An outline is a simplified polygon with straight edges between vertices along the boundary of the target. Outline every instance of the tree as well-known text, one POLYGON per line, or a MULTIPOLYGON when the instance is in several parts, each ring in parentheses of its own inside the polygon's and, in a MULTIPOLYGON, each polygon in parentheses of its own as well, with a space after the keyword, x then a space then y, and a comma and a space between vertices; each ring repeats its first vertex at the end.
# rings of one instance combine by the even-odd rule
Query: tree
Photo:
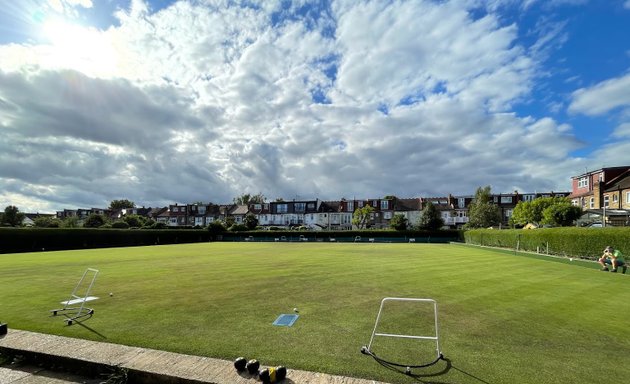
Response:
POLYGON ((110 203, 109 209, 112 210, 129 208, 133 208, 135 207, 135 203, 129 200, 125 199, 120 199, 122 200, 112 200, 110 203))
POLYGON ((431 201, 428 201, 425 208, 424 208, 420 217, 418 221, 418 228, 426 230, 438 230, 444 226, 444 221, 439 211, 431 201))
POLYGON ((468 228, 485 228, 497 225, 501 222, 501 216, 499 207, 491 202, 491 189, 490 185, 485 187, 479 187, 476 192, 475 197, 469 208, 469 221, 465 227, 468 228))
POLYGON ((226 228, 222 221, 218 220, 210 223, 209 224, 207 228, 210 233, 214 236, 219 235, 225 232, 226 228))
POLYGON ((252 195, 248 193, 237 197, 233 199, 234 204, 239 205, 261 204, 265 202, 266 199, 265 196, 260 193, 253 195, 252 195))
POLYGON ((563 198, 562 200, 558 201, 554 204, 547 207, 543 212, 543 216, 542 223, 557 226, 571 226, 576 220, 580 218, 583 213, 581 208, 573 205, 569 199, 563 198))
POLYGON ((353 215, 352 224, 359 229, 365 229, 369 227, 371 216, 374 210, 374 208, 368 205, 367 205, 362 208, 358 208, 354 211, 353 215))
POLYGON ((571 208, 573 207, 570 200, 564 197, 552 197, 538 198, 534 200, 526 202, 519 202, 514 209, 509 224, 522 226, 529 223, 538 224, 548 224, 556 226, 565 226, 572 225, 573 221, 578 219, 582 212, 579 207, 571 208))
POLYGON ((129 214, 131 215, 125 215, 121 220, 127 223, 129 227, 135 227, 137 228, 145 226, 146 224, 147 219, 145 217, 134 214, 129 214))
POLYGON ((66 217, 61 223, 61 226, 65 228, 75 228, 79 227, 79 221, 78 217, 74 216, 68 216, 70 217, 66 217))
POLYGON ((91 228, 97 228, 103 226, 107 221, 105 217, 103 215, 99 214, 90 214, 86 219, 84 223, 83 224, 84 227, 91 228))
POLYGON ((244 221, 244 223, 249 230, 255 230, 258 225, 258 220, 254 214, 250 213, 249 213, 245 216, 244 221))
POLYGON ((2 224, 7 224, 13 227, 21 225, 25 216, 23 213, 19 212, 19 209, 15 206, 10 205, 5 208, 4 213, 2 216, 2 224))
POLYGON ((54 217, 48 216, 40 216, 34 219, 34 226, 37 227, 44 228, 59 227, 60 223, 58 219, 54 217))
POLYGON ((401 231, 406 230, 408 225, 408 220, 404 215, 400 214, 395 214, 390 221, 390 227, 396 230, 401 231))

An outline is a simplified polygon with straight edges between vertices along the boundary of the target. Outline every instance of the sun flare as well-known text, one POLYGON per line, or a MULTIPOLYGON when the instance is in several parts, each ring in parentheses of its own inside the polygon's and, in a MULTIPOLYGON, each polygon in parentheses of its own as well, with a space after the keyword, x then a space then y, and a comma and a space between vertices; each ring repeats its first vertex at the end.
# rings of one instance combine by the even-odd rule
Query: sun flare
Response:
POLYGON ((91 27, 86 27, 76 24, 69 23, 63 20, 56 19, 44 22, 42 26, 42 34, 49 44, 50 54, 48 64, 56 67, 74 69, 93 76, 106 77, 114 76, 117 69, 117 54, 111 39, 107 33, 91 27))

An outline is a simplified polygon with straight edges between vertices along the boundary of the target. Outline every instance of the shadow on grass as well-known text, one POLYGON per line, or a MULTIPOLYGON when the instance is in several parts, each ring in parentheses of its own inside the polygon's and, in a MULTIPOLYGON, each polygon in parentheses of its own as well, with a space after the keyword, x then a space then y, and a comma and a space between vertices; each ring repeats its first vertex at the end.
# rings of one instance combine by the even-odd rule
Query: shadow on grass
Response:
POLYGON ((445 375, 452 370, 454 370, 480 382, 478 383, 490 384, 489 382, 482 379, 453 365, 451 360, 447 358, 442 358, 444 367, 440 371, 428 373, 416 373, 412 371, 410 372, 385 364, 380 364, 385 367, 400 374, 414 379, 415 382, 425 384, 451 384, 456 383, 453 381, 441 381, 438 377, 445 375), (432 379, 434 378, 438 378, 437 380, 432 379))
MULTIPOLYGON (((92 317, 91 313, 90 316, 80 321, 78 319, 74 319, 72 325, 68 325, 66 326, 78 325, 91 332, 98 336, 102 339, 106 340, 108 338, 107 337, 94 329, 84 324, 83 323, 87 320, 92 317)), ((70 318, 72 317, 64 313, 64 317, 70 318)))

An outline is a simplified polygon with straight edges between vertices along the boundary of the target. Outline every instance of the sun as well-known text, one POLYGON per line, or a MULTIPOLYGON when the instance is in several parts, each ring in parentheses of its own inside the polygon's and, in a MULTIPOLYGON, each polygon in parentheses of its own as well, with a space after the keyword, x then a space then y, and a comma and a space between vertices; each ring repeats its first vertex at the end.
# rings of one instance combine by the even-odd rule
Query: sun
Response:
POLYGON ((92 76, 105 77, 115 76, 118 56, 111 39, 106 31, 100 31, 94 28, 71 23, 61 19, 52 19, 44 22, 41 29, 43 37, 47 44, 47 54, 45 58, 46 64, 53 67, 73 69, 92 76))

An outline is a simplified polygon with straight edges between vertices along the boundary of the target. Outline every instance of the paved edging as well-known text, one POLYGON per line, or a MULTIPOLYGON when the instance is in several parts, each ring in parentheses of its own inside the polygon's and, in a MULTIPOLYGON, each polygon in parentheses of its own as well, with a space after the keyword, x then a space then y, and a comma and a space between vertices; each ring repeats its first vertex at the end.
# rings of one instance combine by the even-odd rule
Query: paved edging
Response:
MULTIPOLYGON (((115 367, 126 369, 134 382, 169 384, 252 384, 258 382, 255 377, 246 373, 240 373, 235 370, 231 361, 169 352, 73 338, 9 329, 8 335, 0 340, 0 351, 30 355, 42 359, 59 361, 69 364, 87 367, 103 371, 115 367)), ((298 370, 288 369, 287 376, 283 383, 316 384, 387 384, 374 381, 298 370)))

